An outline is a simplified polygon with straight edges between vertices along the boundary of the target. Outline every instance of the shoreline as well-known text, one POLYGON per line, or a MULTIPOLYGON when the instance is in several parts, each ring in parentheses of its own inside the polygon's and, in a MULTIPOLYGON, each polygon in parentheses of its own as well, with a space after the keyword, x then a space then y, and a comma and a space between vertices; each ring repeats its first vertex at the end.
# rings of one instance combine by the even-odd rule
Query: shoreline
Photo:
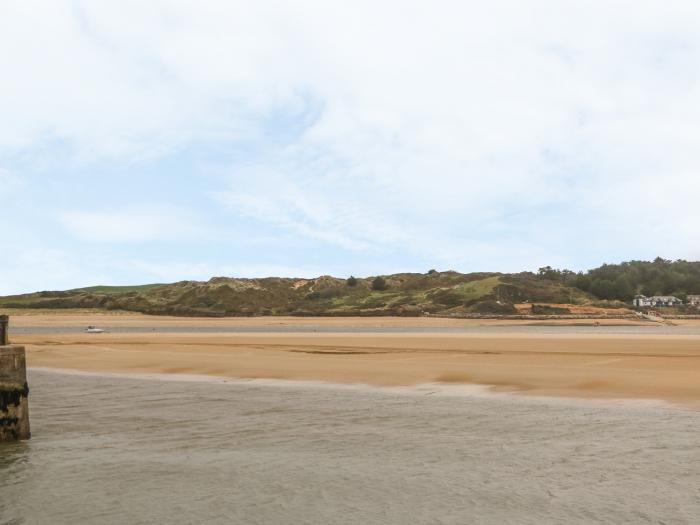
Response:
MULTIPOLYGON (((258 327, 281 326, 348 326, 365 327, 410 326, 433 327, 484 326, 594 326, 596 321, 603 326, 658 326, 662 323, 636 318, 606 317, 583 317, 577 316, 540 319, 518 316, 512 318, 502 317, 467 318, 425 316, 419 317, 381 316, 319 316, 315 317, 301 316, 204 317, 184 317, 153 315, 118 311, 112 312, 65 312, 57 310, 43 311, 23 311, 17 314, 8 309, 0 309, 0 313, 8 313, 12 319, 12 326, 22 327, 31 326, 53 326, 57 325, 83 327, 87 324, 105 324, 105 326, 146 325, 150 327, 211 325, 216 326, 245 326, 258 327)), ((700 320, 685 319, 679 324, 688 324, 700 326, 700 320)))
POLYGON ((661 315, 662 321, 654 321, 643 318, 629 311, 619 313, 525 314, 472 314, 461 316, 430 314, 419 316, 373 315, 352 315, 322 314, 310 316, 306 315, 231 316, 183 316, 152 314, 121 310, 79 309, 12 308, 0 307, 0 312, 25 321, 32 318, 62 318, 66 319, 91 317, 105 321, 118 322, 137 319, 154 324, 162 324, 176 323, 189 324, 200 321, 205 322, 260 325, 321 323, 328 324, 349 322, 362 325, 416 323, 429 325, 459 323, 492 324, 496 323, 545 325, 549 323, 560 325, 577 324, 590 325, 596 322, 606 325, 657 325, 665 322, 700 324, 700 315, 691 314, 661 315))
POLYGON ((635 398, 594 398, 567 396, 555 396, 533 395, 515 390, 496 390, 497 386, 467 383, 424 383, 400 386, 386 386, 361 383, 342 383, 317 380, 297 380, 266 378, 246 378, 192 374, 85 371, 80 370, 42 367, 29 367, 28 372, 34 372, 72 376, 147 381, 157 381, 189 383, 210 383, 245 387, 314 390, 330 390, 351 392, 372 393, 384 395, 429 396, 456 398, 471 398, 521 402, 537 402, 547 404, 561 404, 583 406, 636 408, 640 409, 651 408, 700 411, 700 405, 696 406, 659 399, 635 398))

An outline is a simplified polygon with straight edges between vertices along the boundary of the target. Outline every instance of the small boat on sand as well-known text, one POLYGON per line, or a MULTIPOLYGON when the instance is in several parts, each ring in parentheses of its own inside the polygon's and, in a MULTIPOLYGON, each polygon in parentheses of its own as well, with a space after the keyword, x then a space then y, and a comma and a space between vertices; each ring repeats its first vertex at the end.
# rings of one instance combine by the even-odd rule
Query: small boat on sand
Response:
POLYGON ((94 326, 88 326, 85 330, 86 333, 104 333, 105 331, 104 329, 98 328, 94 326))

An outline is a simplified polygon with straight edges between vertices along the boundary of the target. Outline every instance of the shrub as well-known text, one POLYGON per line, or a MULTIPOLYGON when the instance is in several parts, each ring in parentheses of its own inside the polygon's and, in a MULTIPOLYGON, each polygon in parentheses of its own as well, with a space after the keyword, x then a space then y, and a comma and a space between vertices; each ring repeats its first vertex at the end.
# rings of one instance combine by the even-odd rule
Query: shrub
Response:
POLYGON ((471 309, 472 311, 477 313, 494 314, 515 314, 518 312, 512 304, 504 303, 500 303, 494 300, 489 299, 476 303, 471 309))
POLYGON ((455 292, 451 290, 444 290, 440 289, 428 295, 428 297, 435 303, 449 307, 461 306, 464 305, 464 297, 455 292))
POLYGON ((533 304, 531 310, 532 314, 539 315, 565 315, 571 313, 569 309, 560 307, 556 307, 548 305, 533 304))
POLYGON ((347 286, 351 287, 355 287, 356 286, 358 282, 356 278, 354 276, 350 276, 346 281, 347 286))
POLYGON ((372 290, 379 291, 387 290, 388 286, 384 278, 380 276, 377 276, 372 282, 372 290))

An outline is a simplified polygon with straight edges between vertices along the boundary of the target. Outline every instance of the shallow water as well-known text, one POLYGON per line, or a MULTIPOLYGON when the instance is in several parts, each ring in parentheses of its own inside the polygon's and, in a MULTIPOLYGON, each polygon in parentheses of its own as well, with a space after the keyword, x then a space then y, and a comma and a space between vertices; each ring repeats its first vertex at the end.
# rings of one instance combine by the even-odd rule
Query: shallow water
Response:
POLYGON ((0 445, 0 523, 96 523, 395 524, 428 523, 444 524, 643 523, 698 523, 700 516, 700 412, 656 404, 631 404, 491 395, 444 395, 429 387, 404 391, 256 382, 173 381, 30 372, 32 441, 0 445))

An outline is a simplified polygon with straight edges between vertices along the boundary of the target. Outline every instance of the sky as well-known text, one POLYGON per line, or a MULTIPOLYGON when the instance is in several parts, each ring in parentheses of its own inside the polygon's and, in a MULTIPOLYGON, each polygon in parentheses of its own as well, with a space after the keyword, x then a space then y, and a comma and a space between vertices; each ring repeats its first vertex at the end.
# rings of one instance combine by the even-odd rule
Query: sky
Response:
POLYGON ((700 3, 693 1, 454 0, 353 1, 1 0, 0 9, 0 295, 95 285, 206 280, 213 276, 364 276, 407 271, 524 271, 548 265, 577 271, 622 260, 663 258, 700 260, 700 3))

